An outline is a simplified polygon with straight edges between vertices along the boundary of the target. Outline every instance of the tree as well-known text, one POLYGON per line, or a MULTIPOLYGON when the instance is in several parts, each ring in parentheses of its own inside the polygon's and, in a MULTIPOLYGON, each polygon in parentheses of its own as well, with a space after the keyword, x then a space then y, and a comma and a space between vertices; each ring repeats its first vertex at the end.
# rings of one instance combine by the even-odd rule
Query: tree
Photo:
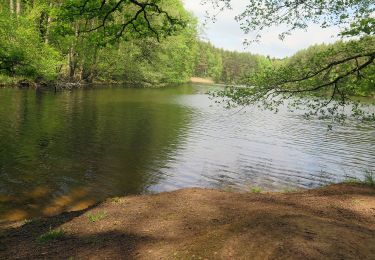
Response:
POLYGON ((215 47, 210 43, 198 41, 198 50, 195 59, 195 67, 193 75, 197 77, 210 78, 218 82, 229 84, 243 84, 248 74, 254 73, 256 71, 260 68, 262 62, 266 61, 266 58, 259 55, 254 55, 250 53, 243 52, 245 53, 224 50, 215 47))
POLYGON ((140 38, 138 37, 131 38, 125 41, 120 41, 112 46, 108 46, 100 51, 98 55, 98 76, 101 78, 109 78, 116 81, 123 81, 127 83, 147 85, 178 83, 187 82, 191 77, 193 68, 196 49, 196 20, 185 10, 180 2, 175 0, 169 0, 163 2, 166 11, 179 12, 181 18, 187 21, 186 26, 180 30, 177 34, 170 36, 163 40, 159 41, 155 37, 149 36, 140 38))
POLYGON ((14 17, 11 8, 9 11, 5 10, 0 12, 0 72, 12 77, 15 76, 29 77, 34 79, 39 78, 43 78, 47 80, 53 80, 56 76, 56 68, 60 65, 61 58, 58 52, 51 47, 41 42, 36 29, 30 21, 28 17, 14 17))
POLYGON ((186 82, 192 73, 196 39, 196 21, 184 8, 180 0, 75 0, 10 0, 0 11, 0 73, 9 77, 21 79, 25 77, 31 80, 47 80, 51 79, 74 82, 92 82, 97 79, 144 83, 159 83, 163 81, 167 83, 186 82))
POLYGON ((210 43, 199 41, 198 44, 198 51, 196 56, 195 65, 194 76, 206 78, 211 78, 215 80, 215 81, 219 81, 221 76, 222 70, 222 58, 221 54, 218 49, 217 49, 210 43))
POLYGON ((71 0, 69 1, 64 1, 61 7, 60 17, 70 22, 78 20, 95 21, 86 23, 84 28, 80 28, 79 33, 89 33, 95 31, 100 31, 104 37, 110 37, 105 41, 115 40, 124 36, 127 31, 135 32, 140 36, 152 35, 156 37, 159 42, 161 38, 171 35, 186 25, 186 21, 181 18, 178 12, 171 10, 166 11, 164 3, 167 1, 153 0, 148 1, 128 0, 111 0, 107 1, 97 0, 71 0))
MULTIPOLYGON (((249 0, 249 3, 244 11, 236 17, 245 33, 257 32, 255 39, 247 41, 247 44, 261 39, 262 32, 272 26, 286 26, 286 30, 278 36, 283 39, 297 29, 305 29, 312 24, 318 24, 323 28, 336 25, 340 25, 343 29, 339 34, 343 37, 352 37, 351 41, 345 42, 315 50, 311 49, 307 52, 298 54, 294 57, 285 61, 282 65, 276 64, 249 78, 247 84, 249 88, 231 89, 218 93, 220 97, 229 98, 229 104, 245 105, 261 101, 266 107, 273 108, 282 103, 286 97, 301 97, 301 94, 321 92, 330 93, 328 100, 322 99, 312 99, 303 103, 314 110, 308 113, 325 115, 328 113, 337 118, 343 118, 343 113, 337 113, 338 106, 345 106, 348 102, 348 98, 356 89, 366 87, 375 91, 375 85, 373 80, 375 52, 374 34, 375 30, 375 2, 368 0, 358 0, 346 1, 336 0, 332 1, 316 0, 249 0), (337 99, 340 103, 334 103, 337 99)), ((231 0, 211 0, 204 3, 210 2, 217 8, 230 8, 231 0)), ((358 110, 358 106, 354 106, 353 114, 363 116, 358 110)), ((302 99, 298 99, 293 105, 300 104, 302 99)))

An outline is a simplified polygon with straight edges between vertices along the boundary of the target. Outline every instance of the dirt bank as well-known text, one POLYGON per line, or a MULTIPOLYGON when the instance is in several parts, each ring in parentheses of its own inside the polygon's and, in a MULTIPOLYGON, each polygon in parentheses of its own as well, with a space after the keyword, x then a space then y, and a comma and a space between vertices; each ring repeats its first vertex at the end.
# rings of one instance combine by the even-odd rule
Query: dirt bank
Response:
POLYGON ((132 196, 108 200, 84 211, 63 214, 58 216, 25 223, 15 223, 2 226, 2 233, 0 237, 0 259, 154 259, 375 259, 375 188, 357 184, 340 184, 320 189, 293 193, 269 193, 265 194, 239 193, 200 189, 188 189, 167 193, 143 196, 132 196))

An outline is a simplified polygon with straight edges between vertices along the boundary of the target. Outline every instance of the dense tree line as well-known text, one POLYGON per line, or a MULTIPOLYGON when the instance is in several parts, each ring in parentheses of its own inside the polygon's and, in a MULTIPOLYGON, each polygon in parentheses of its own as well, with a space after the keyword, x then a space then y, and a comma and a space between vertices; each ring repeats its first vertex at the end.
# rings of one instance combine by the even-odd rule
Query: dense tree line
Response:
POLYGON ((206 78, 211 78, 217 82, 229 84, 244 84, 248 76, 260 70, 266 65, 272 63, 270 59, 260 55, 256 55, 246 52, 229 51, 223 49, 217 48, 208 42, 199 41, 198 46, 198 51, 196 58, 194 76, 206 78))
POLYGON ((262 57, 245 53, 231 52, 216 48, 209 43, 198 40, 196 20, 184 8, 180 0, 171 0, 140 2, 134 1, 112 1, 80 0, 58 1, 37 0, 31 1, 11 0, 2 3, 0 10, 0 81, 5 82, 26 79, 34 81, 91 82, 120 82, 150 84, 187 82, 191 76, 211 78, 218 82, 231 83, 240 83, 245 74, 250 73, 258 68, 266 59, 262 57))
POLYGON ((134 0, 128 1, 112 1, 84 0, 55 1, 37 0, 31 1, 12 0, 0 3, 0 71, 1 81, 14 80, 25 78, 37 81, 50 81, 91 82, 101 80, 110 81, 139 82, 152 83, 159 82, 170 83, 187 82, 192 73, 196 48, 196 21, 184 8, 180 0, 170 0, 139 2, 134 0))

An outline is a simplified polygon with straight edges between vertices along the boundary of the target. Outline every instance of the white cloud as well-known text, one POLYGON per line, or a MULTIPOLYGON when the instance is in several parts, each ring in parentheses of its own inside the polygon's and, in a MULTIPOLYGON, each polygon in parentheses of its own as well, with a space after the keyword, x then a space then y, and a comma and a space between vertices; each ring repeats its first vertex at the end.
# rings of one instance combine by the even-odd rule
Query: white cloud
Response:
MULTIPOLYGON (((210 40, 215 46, 230 50, 247 51, 258 54, 269 55, 273 57, 282 57, 289 56, 302 49, 314 44, 323 43, 328 43, 333 42, 338 39, 337 35, 340 30, 336 27, 323 29, 316 25, 310 26, 307 31, 297 31, 283 41, 279 40, 278 35, 283 31, 282 28, 271 28, 263 34, 261 42, 250 46, 245 49, 243 42, 246 38, 251 38, 253 34, 245 35, 241 29, 239 24, 235 21, 234 17, 242 11, 246 7, 247 1, 242 0, 232 0, 232 10, 226 10, 219 14, 216 23, 210 22, 205 26, 203 38, 210 40)), ((202 26, 206 11, 213 13, 213 8, 208 5, 201 5, 199 0, 185 0, 185 7, 197 16, 202 26)))

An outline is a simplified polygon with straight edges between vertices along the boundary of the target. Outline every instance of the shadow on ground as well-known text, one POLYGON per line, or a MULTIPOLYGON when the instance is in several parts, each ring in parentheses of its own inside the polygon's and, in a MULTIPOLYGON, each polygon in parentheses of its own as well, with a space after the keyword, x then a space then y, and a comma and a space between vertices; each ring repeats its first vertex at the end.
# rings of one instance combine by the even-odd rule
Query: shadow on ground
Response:
POLYGON ((285 194, 279 193, 261 194, 221 192, 216 190, 190 189, 145 196, 133 196, 109 200, 85 210, 34 221, 23 225, 20 223, 4 226, 0 240, 0 259, 7 259, 185 259, 345 259, 375 259, 375 189, 361 185, 334 185, 323 189, 285 194), (62 230, 64 235, 41 244, 37 238, 51 230, 62 230))

